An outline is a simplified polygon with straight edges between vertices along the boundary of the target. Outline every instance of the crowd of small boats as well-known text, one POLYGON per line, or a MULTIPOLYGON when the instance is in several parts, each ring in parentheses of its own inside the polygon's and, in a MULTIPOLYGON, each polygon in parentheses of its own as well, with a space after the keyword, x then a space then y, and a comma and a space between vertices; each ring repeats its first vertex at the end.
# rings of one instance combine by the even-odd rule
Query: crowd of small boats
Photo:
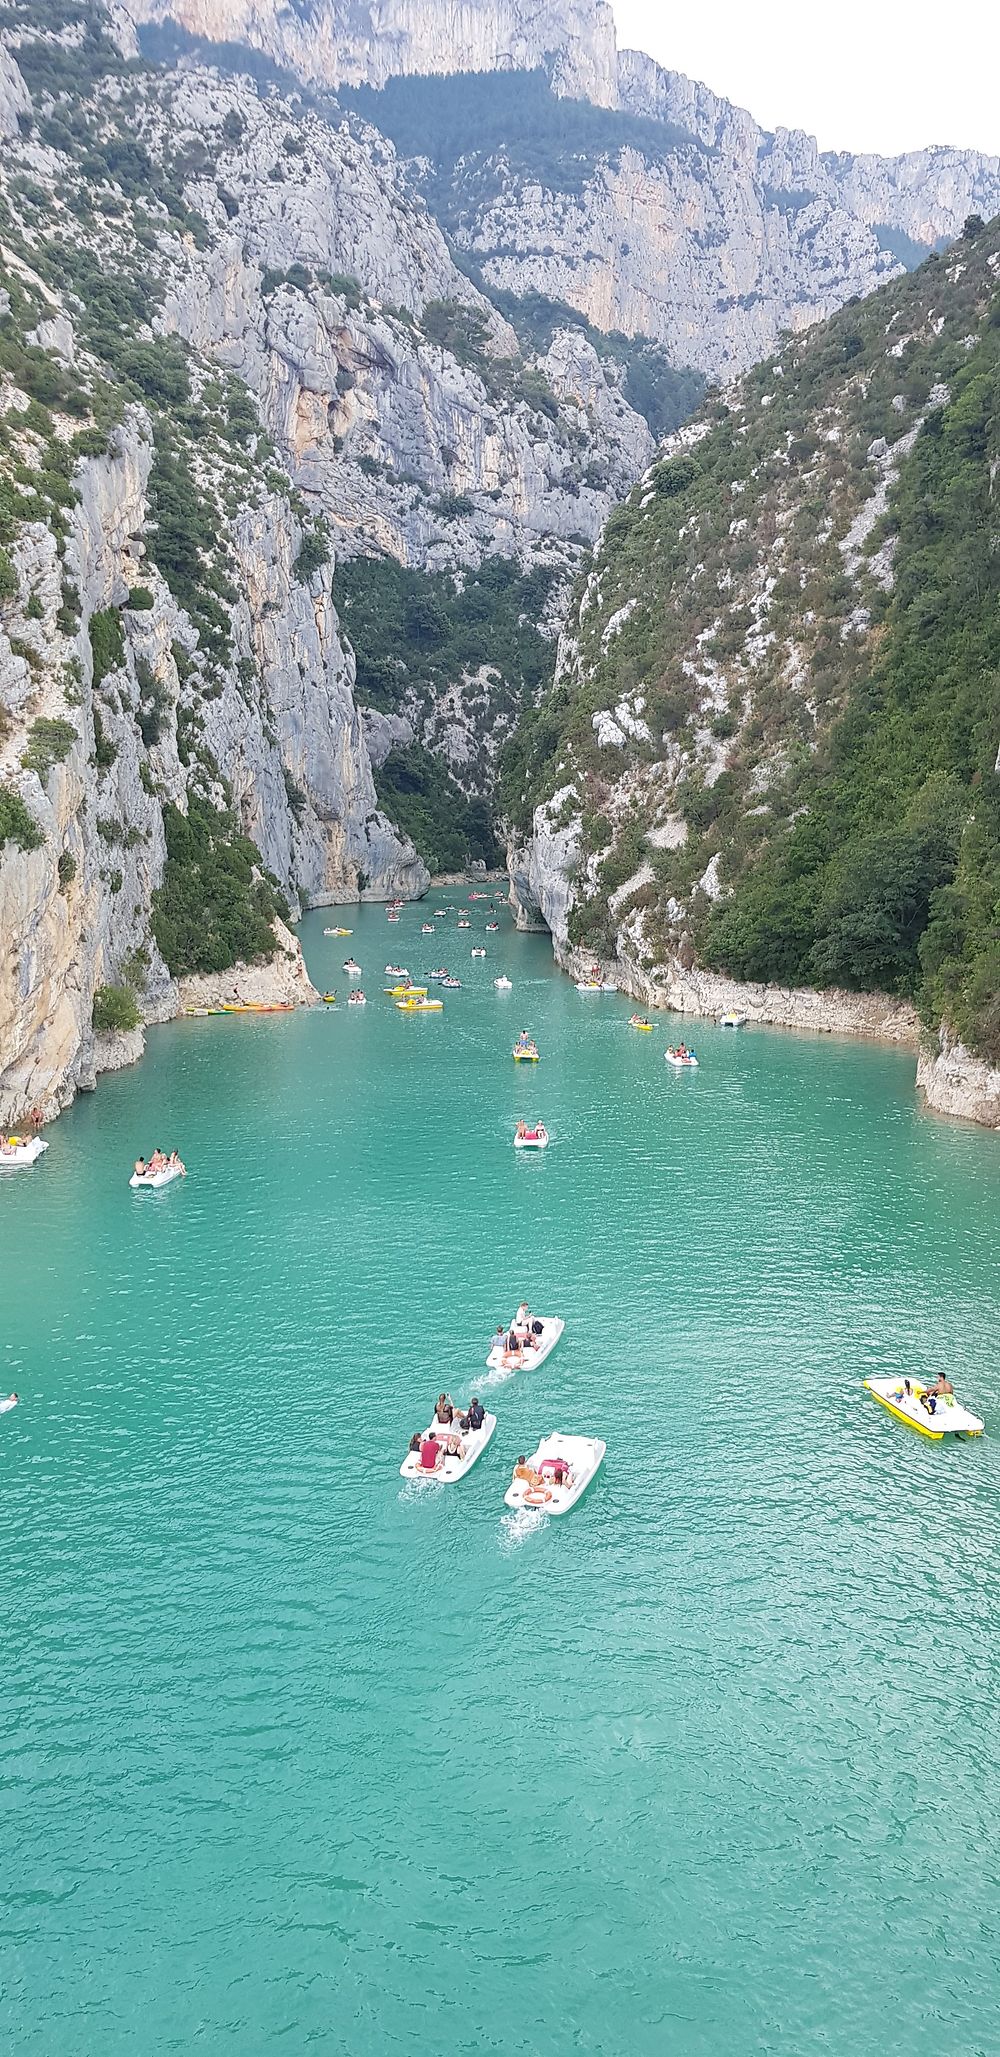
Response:
MULTIPOLYGON (((578 1503, 598 1471, 606 1453, 606 1443, 599 1438, 551 1432, 540 1438, 533 1453, 517 1455, 504 1496, 505 1505, 514 1509, 560 1516, 578 1503)), ((414 1433, 399 1473, 407 1481, 450 1485, 465 1477, 488 1448, 497 1428, 497 1415, 487 1410, 479 1396, 474 1394, 465 1408, 455 1406, 447 1392, 441 1392, 426 1430, 414 1433)), ((491 1372, 539 1367, 564 1333, 565 1322, 559 1317, 538 1318, 523 1301, 508 1329, 501 1325, 486 1360, 491 1372)))

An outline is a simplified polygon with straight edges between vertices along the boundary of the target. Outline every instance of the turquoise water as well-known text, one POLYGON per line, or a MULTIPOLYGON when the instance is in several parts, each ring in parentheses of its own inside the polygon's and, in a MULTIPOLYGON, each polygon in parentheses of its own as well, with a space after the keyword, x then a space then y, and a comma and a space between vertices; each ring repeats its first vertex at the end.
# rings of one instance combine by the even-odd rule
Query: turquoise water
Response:
POLYGON ((345 990, 340 961, 352 948, 365 968, 368 1009, 178 1024, 152 1033, 144 1064, 103 1084, 52 1128, 45 1162, 0 1182, 5 1298, 0 1385, 23 1400, 0 1424, 4 1606, 0 2038, 19 2053, 174 2053, 631 2053, 979 2053, 996 2048, 998 1905, 995 1853, 1000 1143, 918 1114, 909 1056, 820 1039, 689 1025, 703 1062, 696 1076, 666 1070, 667 1021, 646 1037, 627 1030, 628 1002, 577 996, 539 940, 504 932, 471 964, 469 933, 419 939, 426 906, 391 928, 376 908, 356 915, 350 940, 324 940, 320 914, 302 928, 313 975, 345 990), (489 1335, 521 1298, 567 1317, 566 1337, 544 1367, 490 1388, 500 1426, 477 1470, 452 1489, 404 1487, 397 1466, 439 1389, 480 1390, 489 1335), (606 1437, 605 1470, 569 1518, 520 1524, 502 1507, 510 1460, 552 1427, 606 1437), (987 1422, 979 1443, 939 1448, 895 1425, 860 1389, 865 1373, 944 1367, 987 1422), (380 993, 387 957, 419 970, 449 960, 466 982, 438 1017, 402 1018, 380 993), (131 1158, 156 1144, 181 1147, 191 1176, 159 1196, 128 1191, 131 1158), (550 1124, 546 1156, 514 1154, 511 1124, 521 1112, 550 1124), (514 1069, 509 1045, 522 1024, 538 1034, 543 1063, 514 1069))

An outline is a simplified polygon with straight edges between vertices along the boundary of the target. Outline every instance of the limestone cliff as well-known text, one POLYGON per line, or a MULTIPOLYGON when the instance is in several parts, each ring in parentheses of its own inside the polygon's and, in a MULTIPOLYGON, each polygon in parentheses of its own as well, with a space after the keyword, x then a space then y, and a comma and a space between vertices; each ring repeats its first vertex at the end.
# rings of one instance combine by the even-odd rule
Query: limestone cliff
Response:
POLYGON ((814 140, 794 127, 765 132, 747 112, 639 52, 617 51, 610 11, 600 0, 428 0, 392 0, 379 10, 327 1, 290 10, 270 0, 129 0, 137 21, 173 24, 216 43, 244 43, 314 86, 384 88, 364 97, 364 111, 407 155, 430 204, 489 289, 523 298, 538 293, 574 308, 598 329, 651 338, 679 365, 694 365, 715 379, 732 376, 769 353, 783 330, 799 331, 857 294, 866 294, 960 229, 971 212, 988 217, 1000 209, 1000 158, 973 149, 930 147, 898 158, 819 152, 814 140), (457 78, 442 100, 434 75, 491 74, 490 105, 469 86, 467 119, 461 123, 457 78), (590 103, 574 127, 559 99, 590 103), (552 84, 548 103, 533 90, 543 72, 552 84))

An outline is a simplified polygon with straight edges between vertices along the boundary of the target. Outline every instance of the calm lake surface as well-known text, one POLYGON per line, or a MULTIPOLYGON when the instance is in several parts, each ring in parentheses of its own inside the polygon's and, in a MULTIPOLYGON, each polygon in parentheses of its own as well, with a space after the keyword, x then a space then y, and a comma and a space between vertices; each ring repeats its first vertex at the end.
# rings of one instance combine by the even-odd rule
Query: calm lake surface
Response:
POLYGON ((993 2053, 998 2039, 997 1721, 1000 1139, 919 1114, 910 1056, 818 1038, 688 1025, 702 1069, 675 1075, 662 1062, 677 1021, 631 1033, 627 1000, 578 996, 539 938, 497 935, 418 927, 454 890, 389 926, 381 909, 344 913, 350 940, 324 939, 324 913, 302 924, 312 975, 346 993, 341 960, 352 949, 364 968, 368 1008, 179 1023, 150 1033, 148 1056, 55 1123, 39 1168, 0 1180, 0 1387, 23 1401, 0 1421, 3 1623, 0 2040, 30 2057, 206 2052, 635 2057, 993 2053), (405 1487, 397 1467, 439 1390, 482 1391, 490 1333, 522 1298, 568 1322, 553 1358, 488 1389, 500 1426, 478 1468, 452 1489, 405 1487), (513 1458, 552 1428, 606 1437, 605 1470, 566 1520, 509 1518, 501 1500, 513 1458), (987 1425, 980 1442, 942 1448, 898 1427, 860 1388, 865 1374, 944 1368, 987 1425), (381 993, 388 958, 419 974, 447 962, 465 982, 439 1016, 404 1018, 381 993), (157 1143, 183 1151, 190 1177, 158 1195, 128 1191, 131 1160, 157 1143), (549 1123, 546 1155, 513 1152, 512 1125, 520 1113, 549 1123), (514 1068, 510 1043, 522 1025, 538 1035, 542 1063, 514 1068))

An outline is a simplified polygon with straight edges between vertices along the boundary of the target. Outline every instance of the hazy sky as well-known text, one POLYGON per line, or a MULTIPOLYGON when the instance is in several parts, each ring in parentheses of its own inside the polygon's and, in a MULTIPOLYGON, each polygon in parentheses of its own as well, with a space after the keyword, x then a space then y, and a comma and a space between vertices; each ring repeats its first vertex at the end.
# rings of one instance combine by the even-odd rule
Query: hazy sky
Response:
POLYGON ((1000 7, 997 0, 962 0, 962 4, 932 10, 925 0, 837 0, 836 6, 806 6, 799 0, 700 0, 700 4, 664 5, 664 0, 612 0, 620 45, 645 50, 667 67, 687 73, 752 112, 764 127, 800 127, 817 136, 822 148, 896 153, 938 141, 1000 153, 1000 7))

